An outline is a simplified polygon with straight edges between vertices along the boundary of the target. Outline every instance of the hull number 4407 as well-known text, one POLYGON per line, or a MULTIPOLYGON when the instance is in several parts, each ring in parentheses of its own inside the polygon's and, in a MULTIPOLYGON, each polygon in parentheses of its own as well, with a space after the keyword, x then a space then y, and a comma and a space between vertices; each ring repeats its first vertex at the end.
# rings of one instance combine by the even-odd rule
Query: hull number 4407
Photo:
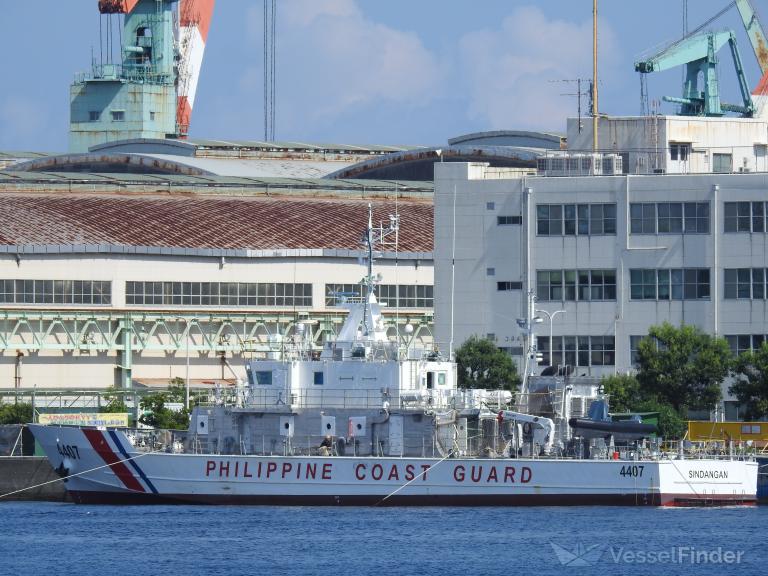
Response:
POLYGON ((623 477, 642 477, 643 473, 644 465, 623 465, 619 473, 623 477))
POLYGON ((78 447, 74 445, 63 444, 57 443, 57 450, 59 454, 63 457, 67 457, 71 459, 80 459, 78 447))

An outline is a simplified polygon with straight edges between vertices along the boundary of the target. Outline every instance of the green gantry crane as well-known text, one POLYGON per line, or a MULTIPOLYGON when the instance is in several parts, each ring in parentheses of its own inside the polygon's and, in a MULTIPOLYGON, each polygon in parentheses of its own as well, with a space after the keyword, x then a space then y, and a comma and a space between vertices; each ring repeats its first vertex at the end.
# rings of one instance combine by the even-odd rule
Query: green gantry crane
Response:
POLYGON ((680 115, 697 116, 721 116, 726 112, 740 113, 744 116, 752 116, 756 111, 745 76, 735 36, 730 30, 721 32, 708 32, 686 36, 648 59, 635 63, 635 70, 643 74, 666 70, 674 67, 686 65, 686 72, 682 97, 662 97, 665 101, 682 104, 680 115), (721 102, 716 66, 718 62, 716 54, 728 42, 731 51, 743 102, 739 105, 721 102), (699 74, 703 77, 703 87, 699 86, 699 74))

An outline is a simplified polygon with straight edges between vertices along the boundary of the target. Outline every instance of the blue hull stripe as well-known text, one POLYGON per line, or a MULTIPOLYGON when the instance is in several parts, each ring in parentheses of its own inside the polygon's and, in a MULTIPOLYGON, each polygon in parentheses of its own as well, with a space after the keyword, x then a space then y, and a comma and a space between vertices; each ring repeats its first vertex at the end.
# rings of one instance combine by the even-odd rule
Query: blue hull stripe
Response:
MULTIPOLYGON (((145 474, 138 465, 135 459, 131 459, 127 461, 134 469, 149 488, 153 494, 158 494, 157 490, 153 485, 145 474)), ((109 434, 120 453, 125 459, 131 458, 121 443, 118 436, 114 430, 109 430, 109 434)))

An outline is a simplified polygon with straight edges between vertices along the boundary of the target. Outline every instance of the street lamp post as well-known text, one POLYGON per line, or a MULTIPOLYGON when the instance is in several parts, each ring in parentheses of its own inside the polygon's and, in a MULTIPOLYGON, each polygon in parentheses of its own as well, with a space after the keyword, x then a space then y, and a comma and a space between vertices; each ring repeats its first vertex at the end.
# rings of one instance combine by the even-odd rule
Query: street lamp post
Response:
POLYGON ((549 339, 549 351, 550 359, 549 366, 553 368, 553 320, 557 315, 561 313, 565 314, 567 310, 561 309, 555 311, 551 313, 545 310, 535 310, 535 314, 544 314, 548 318, 550 326, 549 339))

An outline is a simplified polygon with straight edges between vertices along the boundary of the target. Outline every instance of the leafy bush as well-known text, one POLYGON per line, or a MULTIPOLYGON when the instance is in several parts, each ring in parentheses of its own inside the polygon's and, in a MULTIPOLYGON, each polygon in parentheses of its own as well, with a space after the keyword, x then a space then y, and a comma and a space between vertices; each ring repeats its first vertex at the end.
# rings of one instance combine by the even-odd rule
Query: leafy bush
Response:
POLYGON ((458 375, 458 387, 465 388, 506 389, 513 392, 519 387, 520 380, 515 363, 509 354, 498 349, 492 340, 472 336, 461 345, 455 352, 458 375))
MULTIPOLYGON (((144 413, 138 420, 143 424, 162 429, 185 430, 189 428, 190 412, 185 406, 179 411, 172 410, 166 407, 166 403, 184 403, 186 396, 186 392, 184 380, 180 378, 174 378, 166 391, 152 393, 143 397, 140 402, 140 407, 144 413)), ((189 399, 197 404, 197 398, 193 397, 189 399)))
POLYGON ((19 424, 25 424, 33 421, 33 409, 31 403, 16 403, 10 404, 0 405, 0 425, 19 424))

